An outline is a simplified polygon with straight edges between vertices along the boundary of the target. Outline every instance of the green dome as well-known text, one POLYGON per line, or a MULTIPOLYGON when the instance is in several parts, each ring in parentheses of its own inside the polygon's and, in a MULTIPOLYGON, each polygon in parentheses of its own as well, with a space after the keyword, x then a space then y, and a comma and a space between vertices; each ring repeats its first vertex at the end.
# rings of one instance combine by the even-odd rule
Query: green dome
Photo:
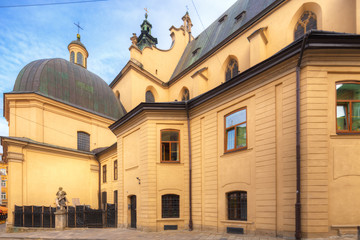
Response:
POLYGON ((25 66, 18 75, 14 86, 13 93, 37 93, 44 96, 92 113, 116 120, 123 116, 125 113, 119 102, 106 82, 98 76, 82 67, 72 63, 63 59, 56 58, 54 59, 45 59, 33 61, 25 66))

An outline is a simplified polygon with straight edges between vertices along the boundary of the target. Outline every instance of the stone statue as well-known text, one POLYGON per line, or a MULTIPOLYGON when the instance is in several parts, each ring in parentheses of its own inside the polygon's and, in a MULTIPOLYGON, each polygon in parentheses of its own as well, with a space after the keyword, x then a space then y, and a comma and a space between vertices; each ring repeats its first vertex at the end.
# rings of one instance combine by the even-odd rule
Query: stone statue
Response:
POLYGON ((65 190, 64 192, 62 187, 59 187, 59 189, 57 193, 56 194, 57 198, 56 199, 56 204, 58 208, 59 206, 60 210, 62 210, 66 207, 66 203, 68 203, 68 201, 66 197, 66 194, 65 190))

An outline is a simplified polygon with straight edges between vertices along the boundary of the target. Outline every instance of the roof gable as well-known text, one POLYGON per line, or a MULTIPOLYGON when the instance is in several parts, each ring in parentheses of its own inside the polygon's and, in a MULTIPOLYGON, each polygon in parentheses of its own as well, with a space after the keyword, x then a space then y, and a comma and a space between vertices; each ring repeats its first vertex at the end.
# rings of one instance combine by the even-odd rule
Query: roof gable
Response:
POLYGON ((269 7, 274 3, 283 1, 275 0, 238 0, 226 11, 196 38, 188 44, 173 73, 170 79, 170 81, 176 78, 193 64, 205 56, 212 50, 237 31, 243 28, 248 23, 269 7))

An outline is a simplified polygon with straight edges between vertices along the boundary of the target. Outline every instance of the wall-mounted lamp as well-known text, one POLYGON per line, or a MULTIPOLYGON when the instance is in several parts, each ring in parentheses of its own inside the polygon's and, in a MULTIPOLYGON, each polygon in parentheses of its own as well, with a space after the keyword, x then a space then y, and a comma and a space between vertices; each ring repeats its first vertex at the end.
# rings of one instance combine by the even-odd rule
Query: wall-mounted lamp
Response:
POLYGON ((136 177, 136 178, 139 182, 139 186, 141 183, 141 181, 139 177, 136 177))

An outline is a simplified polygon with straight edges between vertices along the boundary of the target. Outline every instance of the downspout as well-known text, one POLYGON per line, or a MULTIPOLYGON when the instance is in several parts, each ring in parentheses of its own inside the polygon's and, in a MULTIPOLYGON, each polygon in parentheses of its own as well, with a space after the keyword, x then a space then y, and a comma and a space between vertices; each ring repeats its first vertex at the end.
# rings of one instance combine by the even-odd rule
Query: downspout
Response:
POLYGON ((98 156, 95 155, 95 159, 97 160, 98 164, 99 171, 98 172, 98 209, 101 209, 101 164, 99 159, 98 156))
POLYGON ((308 38, 312 31, 310 31, 304 35, 301 48, 297 66, 296 67, 296 193, 295 216, 295 234, 296 240, 300 240, 302 236, 301 235, 301 171, 301 167, 300 144, 300 79, 301 65, 305 44, 308 38))
POLYGON ((188 134, 188 138, 189 154, 189 230, 191 231, 193 230, 192 211, 192 161, 191 144, 191 140, 190 125, 189 110, 187 101, 185 101, 186 110, 187 116, 188 134))

